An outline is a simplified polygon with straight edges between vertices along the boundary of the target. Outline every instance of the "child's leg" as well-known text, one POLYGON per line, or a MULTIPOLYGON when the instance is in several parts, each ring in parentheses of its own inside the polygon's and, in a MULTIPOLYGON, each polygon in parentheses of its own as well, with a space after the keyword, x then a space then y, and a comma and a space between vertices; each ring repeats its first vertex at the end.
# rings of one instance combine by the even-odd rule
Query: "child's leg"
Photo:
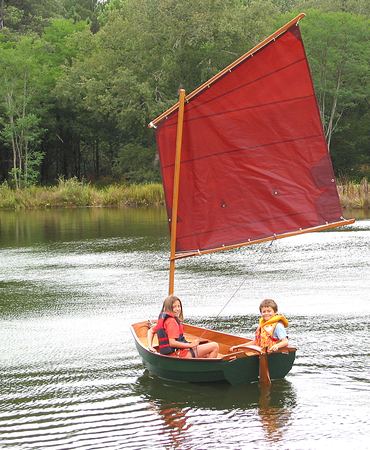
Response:
POLYGON ((202 344, 197 346, 197 356, 201 358, 216 358, 218 354, 219 348, 218 344, 215 342, 207 342, 209 343, 202 344))

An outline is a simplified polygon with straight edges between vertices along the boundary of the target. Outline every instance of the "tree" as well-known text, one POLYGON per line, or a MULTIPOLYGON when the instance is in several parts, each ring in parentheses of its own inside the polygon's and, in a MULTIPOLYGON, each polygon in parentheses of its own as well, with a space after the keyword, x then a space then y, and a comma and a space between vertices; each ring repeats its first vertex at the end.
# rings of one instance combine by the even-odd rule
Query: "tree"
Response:
POLYGON ((370 178, 370 155, 369 151, 370 145, 370 111, 368 99, 359 103, 357 107, 344 112, 343 117, 343 123, 339 130, 333 137, 332 148, 333 146, 332 156, 336 174, 347 179, 357 179, 358 181, 365 177, 370 178))
POLYGON ((97 0, 62 0, 64 12, 63 13, 63 17, 71 19, 76 23, 85 20, 90 24, 92 32, 97 32, 99 28, 98 18, 98 14, 104 9, 104 3, 100 2, 97 0))
POLYGON ((58 83, 59 100, 76 116, 79 128, 82 145, 90 147, 90 156, 97 154, 95 142, 88 143, 87 136, 94 135, 99 141, 100 161, 115 160, 114 175, 133 179, 133 160, 137 159, 137 172, 140 177, 140 149, 147 148, 150 156, 155 159, 153 133, 146 127, 152 118, 177 101, 177 92, 180 85, 185 86, 188 92, 217 72, 269 33, 272 27, 274 8, 271 2, 252 2, 247 6, 238 0, 189 0, 185 2, 170 0, 141 0, 137 2, 121 0, 110 3, 102 15, 104 25, 96 35, 90 37, 72 66, 66 69, 64 77, 58 83))
POLYGON ((278 2, 283 1, 289 1, 291 4, 291 9, 298 9, 302 11, 307 11, 313 9, 318 10, 322 12, 346 12, 352 14, 358 15, 362 15, 369 18, 370 14, 370 4, 368 0, 274 0, 278 2))
POLYGON ((325 13, 314 10, 307 12, 307 17, 302 22, 302 32, 314 80, 322 120, 329 148, 332 140, 333 134, 339 130, 344 113, 354 108, 369 95, 369 69, 368 62, 370 58, 370 24, 368 19, 347 13, 325 13))
POLYGON ((38 172, 38 167, 42 159, 42 153, 37 148, 42 132, 39 116, 29 111, 33 95, 32 84, 38 70, 28 51, 32 45, 29 38, 23 38, 13 47, 3 48, 0 52, 2 63, 0 70, 0 77, 1 83, 0 90, 3 112, 1 123, 3 127, 0 136, 11 148, 13 162, 11 172, 13 181, 16 188, 22 187, 36 181, 38 172))
POLYGON ((3 29, 4 25, 4 15, 5 9, 4 0, 0 0, 0 30, 3 29))
POLYGON ((8 0, 3 9, 3 18, 4 26, 12 30, 25 34, 32 32, 41 33, 44 27, 49 23, 49 19, 51 18, 60 16, 63 10, 58 0, 8 0))
POLYGON ((50 117, 55 108, 55 99, 53 92, 56 81, 62 72, 62 64, 69 64, 76 50, 69 46, 68 39, 72 34, 83 29, 87 25, 81 24, 74 24, 69 20, 55 20, 46 28, 42 37, 36 35, 20 36, 13 34, 6 40, 0 44, 0 58, 2 62, 0 69, 0 135, 4 145, 3 156, 7 149, 11 149, 11 173, 14 184, 17 188, 37 182, 44 154, 41 140, 46 131, 52 132, 53 121, 50 117))

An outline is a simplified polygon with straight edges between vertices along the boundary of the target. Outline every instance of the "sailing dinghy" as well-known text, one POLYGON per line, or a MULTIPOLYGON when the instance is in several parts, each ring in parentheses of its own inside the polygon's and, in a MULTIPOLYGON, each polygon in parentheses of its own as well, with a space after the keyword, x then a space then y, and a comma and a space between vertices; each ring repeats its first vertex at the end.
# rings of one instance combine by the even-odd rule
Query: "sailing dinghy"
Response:
MULTIPOLYGON (((343 218, 330 157, 325 139, 316 98, 299 26, 304 14, 300 14, 252 49, 188 95, 181 89, 178 103, 151 122, 150 126, 155 129, 171 235, 169 295, 174 292, 174 277, 176 260, 317 231, 348 225, 355 221, 343 218)), ((294 361, 296 348, 286 347, 267 355, 255 348, 231 352, 230 347, 246 342, 250 339, 184 324, 185 338, 190 341, 195 338, 216 341, 221 349, 216 359, 182 359, 151 352, 147 349, 148 320, 131 325, 136 346, 145 367, 153 374, 166 379, 194 382, 205 382, 225 380, 232 384, 247 383, 262 380, 262 367, 267 371, 267 380, 283 378, 290 370, 294 361)))

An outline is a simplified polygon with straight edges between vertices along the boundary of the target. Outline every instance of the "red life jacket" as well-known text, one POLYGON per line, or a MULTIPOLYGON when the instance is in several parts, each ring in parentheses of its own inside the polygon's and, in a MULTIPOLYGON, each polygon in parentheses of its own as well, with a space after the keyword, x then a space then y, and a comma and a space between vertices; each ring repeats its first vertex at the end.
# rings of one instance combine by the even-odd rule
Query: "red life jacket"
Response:
POLYGON ((176 351, 177 349, 170 346, 169 343, 169 339, 165 330, 164 325, 165 321, 169 318, 174 318, 178 324, 179 330, 179 337, 175 341, 183 342, 187 342, 183 334, 183 326, 177 317, 166 313, 162 312, 159 316, 157 324, 155 328, 155 331, 157 334, 159 345, 159 352, 162 354, 167 355, 172 353, 176 351))

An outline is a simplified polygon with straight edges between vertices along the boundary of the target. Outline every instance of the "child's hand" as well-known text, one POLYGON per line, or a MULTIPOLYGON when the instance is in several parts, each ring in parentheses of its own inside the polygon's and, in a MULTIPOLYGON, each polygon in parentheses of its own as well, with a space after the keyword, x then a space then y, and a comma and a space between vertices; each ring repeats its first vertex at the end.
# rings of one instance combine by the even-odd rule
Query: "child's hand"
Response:
POLYGON ((278 346, 277 344, 273 345, 269 350, 269 352, 273 352, 277 351, 279 347, 278 346))

